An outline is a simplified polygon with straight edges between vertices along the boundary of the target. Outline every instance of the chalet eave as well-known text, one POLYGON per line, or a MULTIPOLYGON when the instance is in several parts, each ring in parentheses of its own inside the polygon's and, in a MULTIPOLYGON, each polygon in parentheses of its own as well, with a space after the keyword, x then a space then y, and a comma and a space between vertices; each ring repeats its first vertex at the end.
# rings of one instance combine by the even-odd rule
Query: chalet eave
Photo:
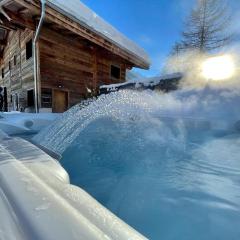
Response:
MULTIPOLYGON (((84 26, 76 21, 74 21, 56 10, 52 8, 52 6, 47 5, 46 9, 46 13, 45 22, 53 23, 76 34, 83 38, 88 40, 93 43, 101 47, 126 60, 130 65, 141 68, 145 69, 149 69, 149 64, 141 58, 120 47, 109 39, 107 39, 100 34, 93 31, 84 26)), ((4 11, 7 13, 10 18, 10 22, 3 16, 1 17, 2 21, 0 27, 0 28, 8 30, 13 29, 24 27, 34 30, 36 29, 37 22, 40 16, 41 9, 41 5, 39 0, 30 0, 32 1, 24 0, 8 0, 3 6, 4 11)))

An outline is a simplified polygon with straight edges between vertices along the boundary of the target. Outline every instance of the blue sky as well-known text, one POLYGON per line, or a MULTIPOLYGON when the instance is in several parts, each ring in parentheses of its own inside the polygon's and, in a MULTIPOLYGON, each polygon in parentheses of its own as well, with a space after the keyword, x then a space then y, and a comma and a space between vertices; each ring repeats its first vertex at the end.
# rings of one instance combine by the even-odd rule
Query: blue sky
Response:
MULTIPOLYGON (((99 15, 132 40, 145 49, 150 56, 152 63, 151 69, 148 71, 139 70, 140 73, 146 76, 153 76, 159 74, 164 61, 169 53, 173 44, 180 38, 184 20, 195 3, 195 0, 80 0, 84 3, 99 15)), ((240 14, 240 0, 229 0, 232 7, 240 14)))

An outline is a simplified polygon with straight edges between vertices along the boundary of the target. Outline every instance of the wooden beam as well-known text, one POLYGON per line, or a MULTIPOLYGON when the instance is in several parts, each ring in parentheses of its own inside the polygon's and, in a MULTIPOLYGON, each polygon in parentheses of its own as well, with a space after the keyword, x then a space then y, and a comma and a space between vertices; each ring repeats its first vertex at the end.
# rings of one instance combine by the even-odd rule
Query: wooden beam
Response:
POLYGON ((0 24, 0 28, 11 31, 13 30, 17 30, 16 26, 15 26, 12 24, 8 22, 2 22, 2 24, 0 24))
POLYGON ((17 13, 21 14, 25 14, 29 12, 29 9, 28 9, 24 7, 23 7, 17 11, 19 12, 17 13))
POLYGON ((97 66, 97 50, 94 46, 93 51, 93 87, 95 92, 97 88, 97 79, 98 81, 97 77, 98 79, 97 74, 97 69, 98 71, 97 66))
POLYGON ((5 9, 6 14, 7 13, 11 20, 9 21, 12 23, 18 26, 19 27, 28 28, 32 30, 35 30, 35 25, 32 19, 28 18, 24 17, 26 16, 22 17, 19 13, 17 14, 9 10, 5 9))
MULTIPOLYGON (((21 6, 26 8, 30 10, 35 14, 36 14, 40 15, 41 13, 40 5, 37 5, 36 3, 33 5, 33 0, 32 1, 32 2, 28 2, 24 0, 13 0, 16 2, 21 5, 21 6)), ((40 4, 40 1, 39 2, 40 4)))
POLYGON ((7 1, 2 0, 2 3, 0 4, 7 6, 11 4, 12 4, 12 3, 14 0, 9 1, 11 0, 5 0, 7 1))

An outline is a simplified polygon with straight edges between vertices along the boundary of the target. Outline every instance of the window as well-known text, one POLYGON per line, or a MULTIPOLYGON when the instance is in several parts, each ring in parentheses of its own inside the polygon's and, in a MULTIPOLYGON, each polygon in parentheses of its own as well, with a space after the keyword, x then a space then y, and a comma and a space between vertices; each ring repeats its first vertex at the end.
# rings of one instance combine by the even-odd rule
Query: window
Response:
POLYGON ((33 48, 32 43, 32 39, 30 40, 26 43, 26 60, 30 59, 32 56, 32 51, 33 53, 32 48, 33 48))
POLYGON ((4 111, 7 112, 8 112, 8 102, 7 89, 8 88, 4 87, 3 98, 4 96, 4 111))
POLYGON ((14 55, 14 66, 18 65, 17 64, 17 57, 18 56, 14 55))
POLYGON ((52 108, 52 91, 51 89, 43 88, 41 90, 41 107, 44 108, 52 108))
POLYGON ((29 107, 33 107, 34 105, 34 90, 32 89, 30 90, 28 90, 27 93, 27 106, 29 107))
POLYGON ((111 65, 111 77, 115 79, 120 79, 121 72, 119 67, 115 66, 116 65, 111 65))
POLYGON ((1 70, 2 76, 2 80, 4 77, 4 68, 2 68, 1 70))

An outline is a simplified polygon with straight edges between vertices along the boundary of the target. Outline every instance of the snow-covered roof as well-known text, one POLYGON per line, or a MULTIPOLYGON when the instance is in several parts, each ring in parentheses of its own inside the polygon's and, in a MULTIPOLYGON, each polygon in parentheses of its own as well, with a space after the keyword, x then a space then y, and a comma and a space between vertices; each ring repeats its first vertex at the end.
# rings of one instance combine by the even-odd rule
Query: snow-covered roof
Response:
POLYGON ((48 5, 64 15, 79 23, 90 30, 95 32, 116 45, 121 48, 132 54, 143 61, 148 65, 150 65, 150 60, 146 52, 140 47, 132 41, 130 40, 117 30, 111 25, 104 20, 89 8, 83 4, 80 0, 47 0, 48 5))
POLYGON ((152 77, 145 78, 133 79, 127 82, 115 84, 105 85, 100 86, 100 89, 104 89, 113 90, 122 86, 126 86, 130 84, 136 84, 136 87, 143 85, 144 86, 152 86, 156 85, 160 83, 160 81, 176 79, 180 78, 179 79, 183 77, 183 74, 181 73, 172 73, 174 74, 169 74, 160 76, 152 77))

